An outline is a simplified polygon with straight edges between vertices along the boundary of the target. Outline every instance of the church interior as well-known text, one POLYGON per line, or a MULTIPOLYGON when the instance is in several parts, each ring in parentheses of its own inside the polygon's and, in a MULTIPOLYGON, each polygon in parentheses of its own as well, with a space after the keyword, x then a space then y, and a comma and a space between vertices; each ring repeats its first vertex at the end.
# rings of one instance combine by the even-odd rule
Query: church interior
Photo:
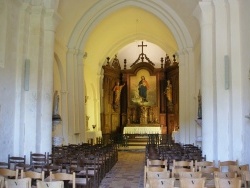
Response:
MULTIPOLYGON (((88 1, 70 0, 0 0, 0 131, 0 162, 8 163, 8 156, 26 156, 28 162, 32 159, 31 153, 52 153, 57 146, 96 145, 111 142, 123 147, 127 144, 127 138, 151 138, 147 135, 158 135, 182 146, 189 145, 197 146, 208 161, 215 161, 218 167, 219 161, 237 161, 241 164, 250 164, 250 152, 248 148, 250 129, 250 54, 248 50, 250 43, 249 33, 250 27, 250 2, 246 0, 154 0, 94 0, 88 1)), ((111 156, 113 161, 118 161, 115 152, 111 156)), ((113 146, 107 145, 105 149, 114 151, 113 146)), ((111 163, 107 171, 116 164, 111 163)))

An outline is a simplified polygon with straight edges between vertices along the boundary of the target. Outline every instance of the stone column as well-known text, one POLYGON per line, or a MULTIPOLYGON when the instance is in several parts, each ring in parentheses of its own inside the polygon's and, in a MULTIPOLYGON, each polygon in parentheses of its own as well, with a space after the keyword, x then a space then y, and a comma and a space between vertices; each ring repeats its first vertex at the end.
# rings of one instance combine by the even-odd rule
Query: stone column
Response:
POLYGON ((84 140, 84 133, 85 129, 83 129, 84 121, 84 114, 83 110, 84 108, 83 81, 83 52, 73 49, 69 49, 67 53, 67 87, 69 92, 68 97, 68 137, 68 143, 78 143, 84 140))
POLYGON ((180 123, 179 121, 180 131, 180 142, 183 143, 190 143, 190 144, 194 143, 194 140, 192 140, 194 133, 193 124, 194 114, 194 110, 193 93, 195 90, 195 82, 190 79, 194 79, 194 74, 190 71, 194 70, 194 65, 193 50, 192 48, 188 48, 186 49, 182 49, 182 50, 178 52, 179 58, 179 106, 182 106, 179 110, 179 115, 180 123))
POLYGON ((195 11, 195 15, 200 22, 201 32, 201 82, 202 104, 202 143, 203 155, 207 155, 207 160, 214 160, 214 149, 216 149, 216 143, 214 139, 214 135, 216 123, 216 112, 214 111, 215 107, 214 78, 213 66, 214 62, 213 49, 213 42, 214 38, 213 33, 213 15, 212 2, 208 1, 200 2, 198 6, 195 11))
MULTIPOLYGON (((242 60, 243 54, 242 39, 245 40, 241 32, 245 32, 243 31, 241 26, 240 7, 243 3, 241 1, 233 0, 228 0, 228 12, 230 12, 228 20, 229 24, 229 30, 230 30, 229 34, 230 54, 231 76, 232 77, 231 84, 231 96, 232 102, 230 114, 232 119, 230 132, 231 136, 230 143, 232 149, 230 157, 234 159, 238 159, 240 161, 247 161, 248 159, 247 155, 245 155, 247 151, 246 151, 244 146, 248 146, 248 141, 243 141, 240 135, 244 135, 246 128, 243 122, 247 119, 242 115, 244 114, 243 109, 246 108, 244 97, 244 91, 249 94, 249 90, 245 86, 244 81, 249 87, 249 81, 244 75, 246 71, 245 66, 246 65, 243 59, 242 60)), ((247 60, 248 64, 249 66, 249 62, 247 60)))
POLYGON ((54 10, 50 9, 46 9, 44 13, 44 34, 43 57, 43 61, 41 69, 41 79, 43 80, 40 80, 41 86, 41 114, 42 114, 40 118, 41 130, 41 146, 40 151, 42 152, 47 151, 49 150, 47 149, 52 147, 52 111, 53 89, 53 73, 54 51, 55 29, 59 20, 57 15, 54 10))
POLYGON ((85 111, 84 113, 85 107, 85 98, 84 89, 84 84, 83 79, 84 81, 83 68, 83 62, 85 57, 86 59, 86 53, 85 55, 82 51, 78 51, 77 58, 77 81, 78 89, 77 87, 78 93, 78 103, 77 101, 78 106, 75 107, 78 108, 78 125, 77 129, 80 134, 79 135, 78 142, 84 142, 85 136, 85 111))
POLYGON ((75 119, 75 72, 76 56, 75 58, 76 50, 74 49, 68 49, 67 53, 66 72, 67 83, 68 97, 68 122, 67 126, 68 134, 68 139, 67 137, 68 143, 65 144, 72 143, 73 143, 74 133, 74 127, 76 122, 75 119))

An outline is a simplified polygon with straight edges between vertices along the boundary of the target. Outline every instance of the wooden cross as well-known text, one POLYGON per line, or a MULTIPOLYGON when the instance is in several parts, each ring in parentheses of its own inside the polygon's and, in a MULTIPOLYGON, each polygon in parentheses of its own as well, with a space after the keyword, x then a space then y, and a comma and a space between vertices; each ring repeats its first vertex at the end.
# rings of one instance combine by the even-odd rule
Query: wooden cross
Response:
POLYGON ((138 45, 138 47, 142 47, 142 54, 144 54, 143 51, 143 47, 147 47, 147 45, 143 45, 143 41, 142 40, 142 45, 138 45))

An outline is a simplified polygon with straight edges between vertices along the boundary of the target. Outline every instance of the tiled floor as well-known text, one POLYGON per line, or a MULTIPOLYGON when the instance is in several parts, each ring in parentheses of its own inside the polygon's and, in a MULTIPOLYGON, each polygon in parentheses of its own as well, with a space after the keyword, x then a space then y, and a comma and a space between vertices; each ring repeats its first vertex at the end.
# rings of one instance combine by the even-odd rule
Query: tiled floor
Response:
POLYGON ((143 188, 143 176, 145 160, 145 150, 131 150, 127 149, 129 150, 123 150, 119 151, 118 156, 118 161, 114 167, 112 168, 110 172, 106 174, 105 178, 103 179, 99 188, 143 188))

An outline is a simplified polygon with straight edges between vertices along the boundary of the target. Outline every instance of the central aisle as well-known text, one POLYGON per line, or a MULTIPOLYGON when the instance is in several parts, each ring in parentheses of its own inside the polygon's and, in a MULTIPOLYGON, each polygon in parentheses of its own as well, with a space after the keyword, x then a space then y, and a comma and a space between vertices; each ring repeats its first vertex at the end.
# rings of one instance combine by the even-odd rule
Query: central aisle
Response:
POLYGON ((127 150, 129 151, 119 151, 118 154, 118 161, 108 174, 107 173, 104 179, 103 179, 99 188, 143 188, 143 177, 144 173, 145 155, 145 151, 127 150))

